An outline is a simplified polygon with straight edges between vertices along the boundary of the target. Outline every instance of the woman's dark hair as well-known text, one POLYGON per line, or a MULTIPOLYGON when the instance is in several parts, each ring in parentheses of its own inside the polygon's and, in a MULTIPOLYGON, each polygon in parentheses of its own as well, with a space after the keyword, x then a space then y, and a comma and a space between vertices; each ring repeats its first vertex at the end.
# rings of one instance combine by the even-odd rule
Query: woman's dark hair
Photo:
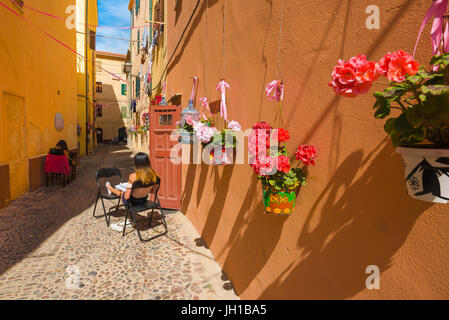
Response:
POLYGON ((65 140, 61 140, 55 145, 58 147, 62 149, 63 150, 64 150, 68 151, 68 147, 66 142, 65 140))
POLYGON ((146 185, 148 184, 152 184, 156 183, 158 177, 155 171, 152 169, 151 164, 149 158, 147 154, 141 152, 141 153, 136 154, 134 159, 136 172, 136 179, 141 181, 142 182, 146 185))

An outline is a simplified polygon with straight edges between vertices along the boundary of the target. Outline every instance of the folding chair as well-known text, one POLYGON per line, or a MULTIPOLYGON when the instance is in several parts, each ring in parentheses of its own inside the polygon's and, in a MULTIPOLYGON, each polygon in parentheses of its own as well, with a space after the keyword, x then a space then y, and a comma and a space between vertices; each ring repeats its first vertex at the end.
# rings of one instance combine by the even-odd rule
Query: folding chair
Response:
POLYGON ((98 187, 98 191, 96 200, 94 208, 93 215, 96 219, 104 216, 106 221, 106 224, 109 228, 110 220, 110 216, 108 220, 108 215, 111 211, 110 209, 108 214, 104 204, 104 199, 111 201, 118 199, 118 202, 115 211, 117 211, 120 205, 121 198, 114 194, 108 195, 110 194, 104 194, 101 189, 99 182, 99 178, 109 178, 115 176, 119 176, 121 184, 123 182, 121 172, 118 168, 101 168, 96 173, 96 182, 98 187), (95 216, 98 199, 101 199, 104 215, 95 216))
MULTIPOLYGON (((125 234, 128 217, 128 215, 134 224, 138 234, 140 241, 144 242, 148 242, 154 239, 167 234, 168 232, 167 224, 165 218, 165 216, 158 198, 158 193, 160 186, 160 179, 157 184, 149 185, 143 185, 141 181, 135 181, 132 186, 131 195, 126 208, 126 213, 122 236, 126 235, 125 234), (151 229, 152 221, 155 209, 158 209, 160 213, 162 223, 164 227, 165 231, 155 236, 151 237, 147 239, 142 238, 140 229, 137 222, 136 218, 136 214, 142 212, 151 210, 151 214, 149 220, 149 226, 151 229), (153 201, 147 200, 146 202, 135 204, 132 203, 132 197, 136 189, 147 188, 151 186, 154 186, 155 189, 153 201)), ((151 190, 149 194, 153 193, 151 190)))

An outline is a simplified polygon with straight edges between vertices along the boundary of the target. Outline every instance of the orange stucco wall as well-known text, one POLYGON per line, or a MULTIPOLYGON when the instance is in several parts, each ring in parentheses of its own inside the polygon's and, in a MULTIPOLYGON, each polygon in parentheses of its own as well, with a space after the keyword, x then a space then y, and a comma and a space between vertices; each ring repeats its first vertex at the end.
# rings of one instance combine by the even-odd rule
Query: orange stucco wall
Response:
MULTIPOLYGON (((383 130, 383 121, 373 119, 373 98, 371 94, 354 99, 336 98, 328 84, 332 69, 340 57, 347 59, 359 53, 366 53, 369 59, 378 60, 388 51, 399 50, 412 51, 420 23, 431 1, 393 0, 352 0, 306 1, 285 1, 280 63, 286 87, 285 92, 284 127, 292 134, 288 146, 291 153, 301 143, 315 144, 319 151, 316 167, 311 168, 307 186, 300 191, 295 212, 289 217, 274 217, 263 214, 261 186, 249 165, 225 166, 183 165, 183 210, 198 229, 242 298, 291 299, 313 298, 404 299, 449 298, 449 206, 416 201, 406 195, 402 162, 383 130), (365 286, 367 265, 378 265, 381 271, 380 290, 368 290, 365 286), (367 5, 376 4, 380 9, 380 30, 368 30, 365 26, 367 5)), ((206 12, 206 1, 202 1, 168 69, 168 93, 182 93, 182 105, 186 107, 192 84, 190 76, 197 75, 200 79, 198 97, 208 96, 210 101, 219 100, 219 95, 215 88, 222 75, 233 86, 228 92, 229 117, 240 122, 247 129, 260 119, 274 124, 277 106, 264 97, 264 89, 267 83, 276 78, 279 25, 281 1, 227 1, 224 69, 222 55, 224 0, 208 0, 209 8, 206 12)), ((173 10, 174 2, 168 2, 168 56, 169 58, 195 5, 196 1, 184 1, 178 10, 173 10)), ((429 42, 430 27, 427 27, 416 57, 419 62, 427 64, 431 53, 429 42)))

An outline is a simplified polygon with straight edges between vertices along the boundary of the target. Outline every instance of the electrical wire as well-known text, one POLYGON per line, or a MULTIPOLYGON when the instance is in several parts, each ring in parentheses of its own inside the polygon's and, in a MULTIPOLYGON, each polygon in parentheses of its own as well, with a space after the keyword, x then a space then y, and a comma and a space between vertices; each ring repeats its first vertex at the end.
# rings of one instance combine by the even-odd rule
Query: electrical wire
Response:
POLYGON ((282 37, 282 27, 283 23, 284 5, 284 0, 282 0, 281 9, 280 21, 279 40, 278 44, 277 61, 277 65, 278 69, 276 72, 276 77, 278 77, 278 72, 279 74, 281 79, 283 77, 282 72, 282 70, 280 64, 280 56, 282 37))
MULTIPOLYGON (((140 40, 133 40, 122 38, 107 36, 96 34, 94 35, 97 37, 107 38, 110 39, 121 40, 129 42, 131 41, 132 42, 140 42, 140 40)), ((91 35, 93 34, 88 34, 84 32, 78 31, 75 32, 77 33, 87 35, 91 35)))
MULTIPOLYGON (((14 0, 9 0, 9 1, 22 8, 22 7, 30 10, 43 15, 63 21, 67 20, 65 19, 67 18, 60 17, 53 14, 42 11, 28 6, 24 4, 20 4, 18 3, 14 0)), ((122 29, 126 29, 143 28, 147 27, 146 25, 140 26, 126 27, 106 26, 101 26, 97 25, 87 24, 88 27, 97 28, 101 28, 122 29)), ((76 24, 83 25, 87 25, 84 23, 78 23, 76 24)), ((160 22, 150 22, 154 24, 158 24, 160 22)))

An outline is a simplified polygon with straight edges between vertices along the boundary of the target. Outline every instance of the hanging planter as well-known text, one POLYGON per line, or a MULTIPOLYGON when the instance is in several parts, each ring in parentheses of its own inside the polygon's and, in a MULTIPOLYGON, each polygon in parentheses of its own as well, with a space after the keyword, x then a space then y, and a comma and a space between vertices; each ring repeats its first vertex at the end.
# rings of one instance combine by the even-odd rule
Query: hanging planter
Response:
POLYGON ((402 51, 389 52, 378 62, 368 61, 364 55, 353 57, 348 61, 339 60, 332 74, 332 80, 329 84, 334 90, 337 95, 352 97, 368 92, 374 81, 383 75, 388 79, 388 87, 383 91, 373 93, 376 100, 374 106, 376 118, 381 119, 389 117, 384 126, 386 133, 390 135, 393 145, 397 147, 396 152, 400 153, 404 160, 405 180, 408 194, 413 198, 429 202, 446 203, 449 199, 449 55, 449 16, 445 14, 448 6, 448 0, 441 1, 433 1, 421 25, 414 49, 415 53, 421 35, 430 19, 435 16, 431 34, 433 50, 433 56, 428 70, 414 61, 414 56, 402 51))
POLYGON ((447 203, 449 200, 449 149, 437 149, 430 146, 422 146, 421 148, 403 147, 399 147, 395 150, 401 154, 404 162, 405 180, 408 194, 413 198, 424 201, 438 203, 447 203))
POLYGON ((178 139, 181 144, 193 144, 193 125, 195 121, 199 121, 199 111, 195 110, 194 103, 195 98, 198 79, 197 77, 193 77, 193 85, 191 94, 188 106, 181 112, 181 121, 177 122, 177 126, 179 134, 179 138, 178 139))
POLYGON ((269 184, 263 183, 263 196, 265 211, 266 213, 276 215, 288 215, 292 213, 295 207, 296 198, 299 187, 297 190, 283 189, 279 191, 273 189, 269 184))
POLYGON ((279 129, 274 128, 265 121, 259 122, 254 125, 248 139, 248 147, 250 164, 262 184, 265 213, 276 215, 288 215, 292 213, 295 207, 296 197, 300 187, 306 185, 307 173, 307 167, 311 165, 315 165, 315 160, 317 153, 316 147, 312 145, 300 145, 295 152, 295 157, 298 162, 296 166, 292 167, 286 145, 287 142, 290 138, 289 132, 283 128, 282 111, 283 107, 284 85, 281 80, 274 80, 267 85, 266 90, 267 99, 279 102, 279 129))
POLYGON ((405 166, 405 178, 408 194, 412 197, 424 201, 446 203, 445 199, 440 196, 444 194, 448 195, 447 191, 441 189, 446 187, 446 179, 449 149, 449 82, 447 78, 449 71, 449 53, 433 57, 429 63, 433 67, 430 72, 413 60, 411 55, 402 51, 397 51, 392 53, 388 53, 377 63, 367 61, 365 56, 361 55, 352 58, 347 62, 340 60, 333 73, 333 79, 329 85, 334 88, 336 94, 349 97, 353 97, 368 92, 373 82, 383 74, 389 79, 389 86, 383 91, 375 92, 375 118, 382 119, 389 117, 384 126, 386 133, 390 135, 392 143, 403 157, 405 166))

